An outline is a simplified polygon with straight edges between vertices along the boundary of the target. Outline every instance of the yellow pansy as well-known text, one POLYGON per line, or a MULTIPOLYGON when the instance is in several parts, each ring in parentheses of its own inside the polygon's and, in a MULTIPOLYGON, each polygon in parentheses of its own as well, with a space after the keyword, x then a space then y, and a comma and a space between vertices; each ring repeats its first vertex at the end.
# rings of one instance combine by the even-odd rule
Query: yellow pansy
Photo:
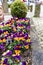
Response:
POLYGON ((2 42, 1 38, 0 40, 0 44, 2 42))
POLYGON ((17 26, 17 28, 22 29, 24 27, 22 26, 17 26))
POLYGON ((32 39, 27 39, 26 42, 30 42, 31 40, 32 39))
POLYGON ((14 18, 13 20, 10 22, 14 22, 14 18))
POLYGON ((29 45, 25 45, 25 48, 28 49, 29 47, 29 45))
POLYGON ((2 58, 1 63, 1 65, 3 65, 4 59, 5 58, 2 58))
POLYGON ((19 40, 25 40, 24 37, 20 37, 19 40))
POLYGON ((8 31, 6 31, 6 34, 8 34, 8 31))
POLYGON ((7 26, 12 26, 9 24, 7 24, 7 26))
POLYGON ((16 28, 13 28, 14 31, 16 31, 16 28))
POLYGON ((10 38, 10 36, 7 37, 10 38))
POLYGON ((8 34, 8 31, 7 31, 3 33, 6 34, 4 35, 8 34))
POLYGON ((25 40, 23 36, 22 38, 23 42, 25 40))
POLYGON ((14 56, 16 56, 16 54, 11 55, 14 56))
POLYGON ((4 35, 6 35, 6 32, 4 32, 4 35))
POLYGON ((4 37, 3 42, 6 42, 6 39, 4 37))
POLYGON ((21 48, 21 46, 16 46, 16 48, 21 48))
POLYGON ((21 36, 19 39, 20 42, 21 38, 21 36))
POLYGON ((4 25, 5 28, 7 25, 4 25))
POLYGON ((24 21, 27 22, 28 22, 28 20, 24 21))
POLYGON ((1 25, 0 28, 3 28, 3 25, 1 25))
POLYGON ((20 62, 20 60, 16 59, 16 62, 20 62))
POLYGON ((15 50, 16 55, 20 54, 21 50, 15 50))
POLYGON ((19 41, 19 39, 20 38, 16 37, 13 39, 19 41))

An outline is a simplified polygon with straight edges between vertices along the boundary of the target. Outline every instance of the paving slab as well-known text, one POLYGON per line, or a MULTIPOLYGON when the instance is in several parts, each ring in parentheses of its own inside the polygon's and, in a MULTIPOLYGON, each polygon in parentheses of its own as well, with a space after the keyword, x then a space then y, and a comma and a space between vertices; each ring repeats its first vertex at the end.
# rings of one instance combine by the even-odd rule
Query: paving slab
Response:
MULTIPOLYGON (((43 65, 43 49, 40 44, 41 41, 42 43, 41 44, 43 45, 43 41, 40 40, 40 37, 39 36, 43 35, 42 33, 43 31, 42 27, 43 29, 43 18, 32 18, 31 21, 31 30, 30 35, 31 33, 32 46, 32 65, 43 65), (32 25, 33 25, 33 26, 32 27, 32 25), (39 31, 40 31, 40 32, 39 33, 39 31)), ((42 36, 42 38, 43 38, 43 37, 42 36)))

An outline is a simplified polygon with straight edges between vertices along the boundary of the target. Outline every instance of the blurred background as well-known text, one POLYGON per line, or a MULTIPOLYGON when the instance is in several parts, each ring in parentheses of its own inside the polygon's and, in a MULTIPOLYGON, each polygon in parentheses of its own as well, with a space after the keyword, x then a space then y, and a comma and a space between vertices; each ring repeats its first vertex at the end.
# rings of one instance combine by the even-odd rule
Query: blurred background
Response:
MULTIPOLYGON (((31 17, 35 16, 36 17, 40 17, 38 16, 43 17, 43 0, 22 0, 20 1, 24 1, 24 2, 28 8, 28 12, 26 13, 28 13, 27 17, 30 16, 31 17)), ((14 0, 0 0, 0 5, 2 5, 4 10, 4 13, 9 13, 10 15, 10 5, 11 5, 13 1, 16 1, 14 0)))

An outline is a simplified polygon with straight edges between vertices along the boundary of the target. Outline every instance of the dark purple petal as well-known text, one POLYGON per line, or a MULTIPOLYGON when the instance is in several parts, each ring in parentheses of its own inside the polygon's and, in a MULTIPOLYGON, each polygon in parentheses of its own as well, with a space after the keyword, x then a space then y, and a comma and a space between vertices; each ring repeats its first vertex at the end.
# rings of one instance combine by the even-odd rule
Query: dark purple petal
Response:
POLYGON ((27 30, 30 30, 30 26, 27 26, 27 30))
POLYGON ((8 60, 9 59, 5 58, 3 64, 7 64, 8 60))
POLYGON ((9 24, 9 22, 6 22, 6 24, 9 24))
POLYGON ((23 24, 18 23, 18 26, 23 26, 23 24))
POLYGON ((7 63, 6 65, 11 65, 7 63))
POLYGON ((4 23, 0 24, 4 26, 4 23))
POLYGON ((22 34, 22 31, 20 29, 19 34, 22 34))
POLYGON ((7 39, 8 37, 8 35, 7 35, 3 38, 7 39))
POLYGON ((11 50, 5 55, 9 56, 12 55, 12 51, 11 50))
POLYGON ((18 55, 14 57, 17 58, 19 60, 22 58, 20 57, 22 56, 18 55))
POLYGON ((19 55, 13 55, 15 56, 11 56, 16 59, 21 60, 21 56, 19 55))
POLYGON ((22 61, 22 65, 26 65, 26 61, 22 61))
POLYGON ((13 39, 13 34, 11 34, 10 38, 13 39))
POLYGON ((5 50, 5 47, 2 45, 0 45, 0 50, 3 51, 5 50))
POLYGON ((3 30, 3 32, 6 32, 8 30, 3 30))
POLYGON ((28 37, 28 33, 25 33, 25 34, 24 38, 27 39, 28 37))
POLYGON ((2 32, 4 31, 0 30, 0 34, 2 34, 2 32))
POLYGON ((29 43, 28 42, 24 42, 24 45, 28 45, 29 43))
POLYGON ((13 37, 17 37, 17 32, 13 34, 13 37))
POLYGON ((31 44, 32 44, 32 42, 28 43, 31 44))
POLYGON ((19 35, 22 37, 23 37, 26 35, 24 34, 19 35))
POLYGON ((17 44, 17 46, 22 46, 22 44, 17 44))
POLYGON ((19 46, 22 46, 22 44, 20 44, 20 45, 18 44, 18 45, 14 46, 14 50, 21 50, 21 48, 19 48, 19 46), (17 47, 18 46, 18 47, 17 47))

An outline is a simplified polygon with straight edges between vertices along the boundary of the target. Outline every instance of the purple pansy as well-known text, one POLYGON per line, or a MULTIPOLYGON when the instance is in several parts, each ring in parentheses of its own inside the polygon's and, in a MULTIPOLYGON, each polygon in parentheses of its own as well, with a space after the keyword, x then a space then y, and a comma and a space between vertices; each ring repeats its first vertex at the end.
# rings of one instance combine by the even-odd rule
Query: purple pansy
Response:
POLYGON ((3 64, 7 64, 8 62, 8 58, 5 58, 3 64))
POLYGON ((4 23, 1 24, 4 26, 4 23))
POLYGON ((9 56, 12 55, 12 51, 10 49, 9 52, 5 55, 9 56))
POLYGON ((16 59, 21 60, 21 56, 19 55, 12 55, 12 57, 16 59))
POLYGON ((13 34, 9 37, 12 39, 13 39, 13 34))
POLYGON ((28 33, 25 33, 25 34, 24 38, 27 39, 28 37, 28 33))
POLYGON ((3 30, 0 29, 0 34, 2 34, 3 30))
POLYGON ((26 65, 26 61, 22 61, 22 65, 26 65))
POLYGON ((7 39, 8 37, 8 35, 4 35, 6 36, 3 38, 7 39))
POLYGON ((5 47, 4 46, 0 44, 0 50, 3 51, 5 50, 5 47))
POLYGON ((23 24, 18 23, 17 26, 23 26, 23 24))
POLYGON ((9 24, 9 22, 6 22, 6 24, 9 24))
POLYGON ((26 26, 28 27, 25 29, 30 30, 30 26, 26 26))
POLYGON ((3 32, 6 32, 8 30, 3 30, 3 32))
POLYGON ((18 47, 14 46, 14 50, 21 50, 21 48, 16 48, 18 47))
POLYGON ((21 50, 21 47, 19 47, 23 45, 21 44, 16 44, 18 45, 14 46, 14 50, 21 50))
POLYGON ((13 34, 13 38, 16 37, 17 37, 17 32, 13 34))
POLYGON ((25 45, 28 45, 30 43, 23 41, 24 46, 25 45))

